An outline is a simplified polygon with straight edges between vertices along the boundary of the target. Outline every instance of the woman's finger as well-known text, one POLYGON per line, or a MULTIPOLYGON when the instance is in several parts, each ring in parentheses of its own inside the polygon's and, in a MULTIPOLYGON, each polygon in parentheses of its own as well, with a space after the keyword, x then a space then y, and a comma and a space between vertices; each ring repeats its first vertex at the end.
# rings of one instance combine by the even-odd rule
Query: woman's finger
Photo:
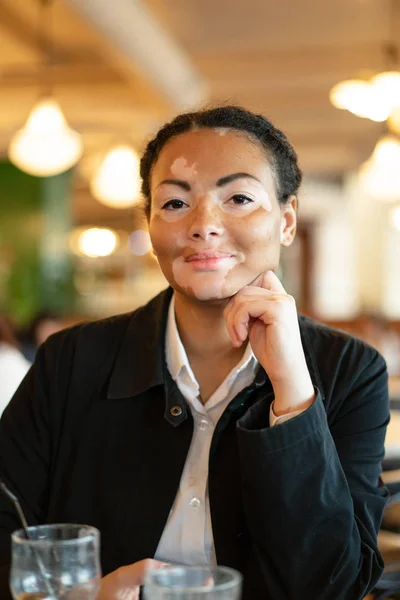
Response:
POLYGON ((144 559, 144 560, 122 567, 102 578, 100 592, 96 600, 135 600, 138 598, 139 586, 143 585, 145 576, 148 571, 161 568, 169 565, 153 559, 144 559))
POLYGON ((256 279, 251 285, 257 287, 276 292, 286 294, 286 291, 283 286, 281 282, 277 276, 271 269, 260 274, 256 279))
POLYGON ((231 338, 232 342, 235 347, 240 347, 240 344, 241 346, 243 340, 240 339, 234 327, 233 320, 232 316, 233 317, 235 310, 233 306, 232 309, 226 318, 226 324, 228 332, 231 338))
POLYGON ((252 319, 261 319, 265 325, 270 324, 277 320, 278 315, 281 308, 279 302, 257 298, 255 298, 239 304, 235 310, 230 313, 230 326, 235 331, 238 338, 242 342, 248 337, 249 325, 252 319))
POLYGON ((246 300, 250 299, 255 296, 260 296, 268 300, 274 300, 278 298, 274 293, 268 290, 258 287, 251 285, 243 288, 229 300, 224 310, 224 316, 226 321, 228 321, 229 316, 239 302, 248 301, 246 300))
POLYGON ((259 314, 248 314, 246 317, 246 306, 254 305, 255 301, 259 303, 258 306, 262 307, 267 303, 278 303, 288 295, 274 292, 260 288, 248 286, 231 299, 224 312, 227 328, 235 347, 240 347, 245 340, 247 339, 252 318, 258 318, 259 314), (241 320, 236 319, 238 313, 242 315, 241 320))
POLYGON ((232 341, 233 345, 236 347, 240 347, 244 341, 238 336, 237 332, 234 327, 233 320, 233 316, 237 308, 237 301, 231 301, 230 305, 225 309, 224 313, 227 329, 232 341))

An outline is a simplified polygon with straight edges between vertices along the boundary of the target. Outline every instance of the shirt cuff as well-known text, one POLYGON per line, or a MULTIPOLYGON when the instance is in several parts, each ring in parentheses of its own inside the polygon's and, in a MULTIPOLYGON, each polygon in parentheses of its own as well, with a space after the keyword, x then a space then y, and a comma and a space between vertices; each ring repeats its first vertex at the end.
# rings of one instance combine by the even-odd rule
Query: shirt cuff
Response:
POLYGON ((270 406, 269 417, 270 428, 283 423, 299 415, 308 409, 304 409, 291 412, 280 416, 276 416, 273 410, 274 402, 272 402, 270 406))

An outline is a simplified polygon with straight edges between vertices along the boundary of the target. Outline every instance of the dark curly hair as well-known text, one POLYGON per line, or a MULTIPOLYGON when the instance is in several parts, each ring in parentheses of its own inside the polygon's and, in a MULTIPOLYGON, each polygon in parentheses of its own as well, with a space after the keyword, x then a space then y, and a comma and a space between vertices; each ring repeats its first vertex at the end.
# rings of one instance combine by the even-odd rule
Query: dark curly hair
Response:
POLYGON ((152 169, 161 151, 168 141, 178 135, 197 128, 224 128, 236 130, 248 134, 250 138, 257 141, 265 151, 273 171, 276 186, 278 201, 282 204, 286 203, 290 195, 297 194, 302 178, 302 173, 298 165, 297 154, 285 134, 275 127, 268 119, 261 115, 255 114, 239 106, 221 106, 213 108, 179 115, 160 129, 154 139, 149 142, 141 158, 140 172, 142 179, 142 192, 145 199, 145 211, 149 216, 151 203, 150 182, 152 169))

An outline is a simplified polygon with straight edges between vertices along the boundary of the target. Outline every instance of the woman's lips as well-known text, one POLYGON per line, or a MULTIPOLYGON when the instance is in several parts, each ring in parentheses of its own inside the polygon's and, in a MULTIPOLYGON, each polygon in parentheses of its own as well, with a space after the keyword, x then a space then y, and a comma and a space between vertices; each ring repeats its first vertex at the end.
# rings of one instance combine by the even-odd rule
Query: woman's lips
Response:
POLYGON ((235 257, 230 253, 221 252, 213 251, 208 252, 202 252, 193 254, 186 258, 186 262, 190 263, 193 269, 199 271, 210 271, 217 270, 222 267, 226 265, 226 260, 231 260, 235 257))

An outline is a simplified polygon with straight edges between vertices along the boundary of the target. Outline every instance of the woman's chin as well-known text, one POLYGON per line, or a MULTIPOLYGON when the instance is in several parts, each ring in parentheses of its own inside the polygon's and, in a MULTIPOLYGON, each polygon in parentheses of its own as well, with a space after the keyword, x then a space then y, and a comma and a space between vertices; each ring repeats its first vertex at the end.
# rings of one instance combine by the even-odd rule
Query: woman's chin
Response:
POLYGON ((205 284, 188 286, 184 288, 173 283, 172 286, 179 293, 193 300, 203 303, 214 305, 226 305, 227 301, 239 291, 244 286, 231 285, 227 284, 223 285, 219 284, 205 284))

